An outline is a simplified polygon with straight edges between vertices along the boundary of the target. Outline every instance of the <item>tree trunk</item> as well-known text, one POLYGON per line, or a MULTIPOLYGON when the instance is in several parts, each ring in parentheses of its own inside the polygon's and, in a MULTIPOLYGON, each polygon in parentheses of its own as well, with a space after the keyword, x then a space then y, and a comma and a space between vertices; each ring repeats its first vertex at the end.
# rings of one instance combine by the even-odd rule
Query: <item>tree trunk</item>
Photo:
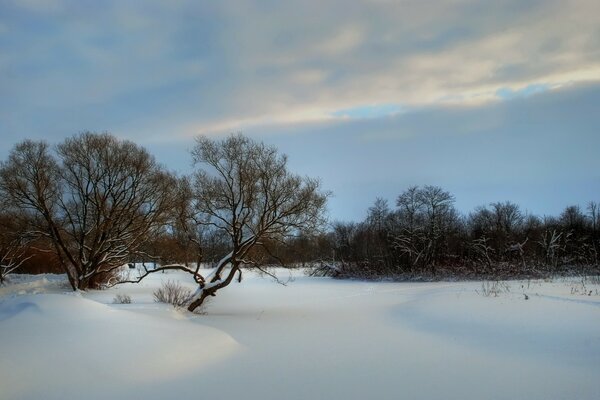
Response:
POLYGON ((211 290, 214 288, 212 288, 208 290, 203 290, 203 291, 200 297, 192 302, 190 304, 187 309, 188 311, 192 312, 196 309, 201 306, 207 297, 211 296, 215 296, 216 294, 215 295, 216 290, 211 290))
MULTIPOLYGON (((209 286, 208 288, 203 288, 199 298, 191 302, 187 309, 192 312, 196 309, 201 306, 207 297, 212 296, 216 296, 216 292, 221 289, 227 286, 232 282, 234 277, 236 273, 240 271, 238 263, 235 263, 231 268, 228 275, 226 279, 213 286, 209 286)), ((210 283, 216 282, 215 280, 210 283)), ((216 274, 215 278, 218 276, 216 274)))

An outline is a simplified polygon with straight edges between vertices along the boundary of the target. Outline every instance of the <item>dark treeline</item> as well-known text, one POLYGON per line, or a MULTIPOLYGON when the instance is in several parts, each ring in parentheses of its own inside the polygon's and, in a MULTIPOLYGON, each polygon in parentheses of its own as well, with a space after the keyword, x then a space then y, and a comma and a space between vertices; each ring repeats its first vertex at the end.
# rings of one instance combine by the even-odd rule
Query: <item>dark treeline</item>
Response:
MULTIPOLYGON (((525 212, 516 204, 509 201, 494 203, 477 208, 467 215, 463 215, 455 209, 453 195, 439 187, 432 186, 409 188, 399 195, 393 208, 383 199, 378 198, 370 208, 364 222, 335 222, 324 232, 310 236, 302 235, 284 243, 272 243, 270 253, 254 254, 265 265, 279 264, 306 267, 318 274, 340 277, 414 279, 539 277, 580 273, 598 273, 600 242, 600 213, 598 202, 589 202, 584 209, 576 205, 566 207, 560 215, 539 217, 525 212)), ((153 251, 169 262, 194 262, 194 247, 184 245, 183 234, 172 228, 151 244, 153 251)), ((214 232, 203 232, 204 263, 217 262, 219 254, 227 250, 227 243, 214 232)))
POLYGON ((436 186, 414 187, 409 188, 399 195, 394 209, 383 199, 376 200, 364 221, 357 223, 335 223, 328 234, 321 239, 327 243, 314 246, 313 256, 321 261, 316 273, 333 276, 367 278, 394 277, 399 279, 486 278, 505 278, 536 277, 582 273, 598 273, 600 242, 600 219, 598 202, 590 202, 584 209, 576 205, 566 207, 560 215, 540 217, 523 212, 517 204, 507 201, 494 203, 477 208, 467 215, 461 215, 455 208, 452 194, 436 186))
POLYGON ((334 223, 327 228, 318 229, 327 194, 319 192, 318 181, 303 179, 285 171, 286 157, 277 155, 277 150, 240 136, 233 136, 221 142, 199 139, 194 156, 223 175, 220 181, 201 168, 191 176, 178 177, 166 170, 143 147, 107 134, 82 133, 52 147, 43 142, 25 141, 16 145, 0 167, 0 283, 10 273, 66 272, 73 288, 99 287, 111 281, 125 263, 140 261, 191 266, 202 264, 223 266, 224 258, 241 248, 244 254, 232 261, 236 267, 270 265, 305 266, 317 274, 341 277, 414 279, 475 278, 510 278, 598 272, 600 244, 600 212, 598 203, 592 202, 583 207, 569 205, 560 215, 540 217, 523 212, 518 205, 507 201, 482 206, 464 216, 455 209, 453 195, 437 186, 410 187, 399 195, 392 207, 384 199, 377 199, 362 222, 334 223), (253 245, 245 248, 249 236, 253 245))

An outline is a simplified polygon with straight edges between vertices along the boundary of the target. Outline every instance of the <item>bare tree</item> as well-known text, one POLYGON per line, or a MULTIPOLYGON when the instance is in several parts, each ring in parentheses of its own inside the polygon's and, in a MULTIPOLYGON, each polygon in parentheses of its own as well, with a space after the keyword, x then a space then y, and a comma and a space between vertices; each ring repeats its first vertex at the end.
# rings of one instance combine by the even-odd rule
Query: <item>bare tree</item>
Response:
MULTIPOLYGON (((5 209, 0 211, 0 284, 5 282, 9 274, 17 270, 30 257, 26 256, 26 250, 27 238, 23 233, 17 216, 9 212, 5 209)), ((1 192, 0 194, 0 202, 6 203, 4 199, 1 192)))
POLYGON ((592 231, 595 233, 598 229, 600 226, 600 220, 599 203, 592 201, 590 201, 587 206, 587 209, 589 213, 589 217, 591 221, 592 231))
POLYGON ((0 284, 4 283, 7 279, 8 275, 14 272, 26 262, 31 257, 26 256, 25 249, 19 241, 13 241, 6 244, 0 244, 0 284))
POLYGON ((165 221, 173 198, 174 179, 154 159, 147 151, 131 142, 119 140, 110 134, 96 134, 87 132, 67 139, 52 152, 47 144, 41 142, 25 141, 17 145, 12 151, 7 162, 3 163, 0 169, 0 189, 14 207, 31 218, 34 233, 49 238, 73 289, 84 289, 96 284, 99 278, 108 276, 127 262, 165 221))
POLYGON ((492 269, 493 265, 492 258, 493 252, 494 254, 494 249, 488 244, 489 240, 485 235, 479 238, 473 239, 471 243, 471 247, 475 253, 476 260, 484 263, 488 271, 492 269))
POLYGON ((256 268, 272 276, 252 254, 258 248, 277 259, 268 246, 273 243, 284 243, 298 233, 306 233, 317 230, 324 222, 324 213, 328 193, 321 192, 318 180, 292 174, 287 168, 287 157, 278 153, 277 149, 240 135, 232 135, 220 141, 202 137, 198 138, 192 152, 193 159, 196 166, 203 166, 193 176, 192 202, 194 210, 193 221, 202 226, 224 234, 229 240, 229 252, 220 259, 210 274, 205 277, 200 274, 197 266, 195 270, 179 265, 170 265, 147 271, 132 282, 138 282, 152 273, 168 269, 183 270, 193 275, 198 287, 191 300, 187 310, 192 311, 199 307, 208 296, 215 296, 217 291, 229 285, 236 278, 241 281, 243 266, 256 268))
POLYGON ((208 167, 197 172, 194 177, 194 201, 200 223, 224 232, 230 241, 230 252, 220 260, 206 282, 201 282, 188 309, 193 310, 202 304, 206 297, 215 295, 217 291, 229 285, 237 273, 241 279, 241 264, 262 268, 250 255, 253 248, 260 246, 269 252, 268 241, 281 242, 300 231, 310 231, 319 227, 324 221, 323 215, 328 194, 320 191, 319 180, 297 176, 287 170, 287 156, 278 154, 277 149, 255 141, 241 135, 233 135, 224 140, 217 141, 204 137, 198 138, 192 153, 195 164, 208 167))
POLYGON ((561 240, 564 232, 560 232, 555 229, 546 229, 542 234, 538 244, 542 247, 546 265, 549 265, 555 268, 557 267, 561 248, 561 240))
POLYGON ((569 230, 573 230, 579 232, 583 231, 586 224, 586 217, 583 213, 578 205, 572 205, 566 207, 563 211, 560 216, 560 221, 564 228, 569 230))
POLYGON ((417 186, 410 187, 397 198, 398 211, 397 215, 400 223, 400 231, 394 235, 394 245, 399 252, 407 256, 410 267, 413 272, 417 267, 429 265, 435 273, 434 264, 440 253, 439 249, 442 239, 457 217, 456 213, 453 207, 454 197, 448 192, 439 187, 427 185, 421 188, 417 186))
POLYGON ((5 282, 8 275, 19 269, 31 256, 27 254, 27 245, 29 241, 28 237, 24 235, 22 229, 19 225, 19 221, 16 216, 5 213, 0 213, 0 284, 5 282))
POLYGON ((428 262, 425 258, 426 248, 426 243, 424 221, 424 205, 420 195, 421 189, 417 186, 411 186, 398 197, 396 204, 398 208, 396 215, 399 227, 399 231, 393 236, 393 245, 396 250, 407 257, 411 272, 415 270, 418 266, 428 262))
POLYGON ((389 208, 388 201, 382 198, 377 197, 373 205, 368 209, 367 222, 372 226, 378 231, 383 231, 385 227, 386 222, 391 212, 389 208))
MULTIPOLYGON (((207 233, 205 229, 201 229, 195 218, 195 212, 192 206, 192 201, 193 195, 192 186, 188 177, 178 178, 175 186, 172 190, 176 193, 174 201, 171 205, 170 217, 168 225, 165 230, 169 233, 163 233, 162 238, 169 237, 177 244, 184 253, 183 257, 180 256, 176 261, 183 262, 187 267, 191 261, 199 264, 204 261, 205 249, 205 238, 207 233)), ((163 255, 159 254, 161 261, 167 261, 163 255)))
POLYGON ((429 259, 432 260, 432 269, 435 274, 435 262, 440 252, 439 248, 441 240, 457 217, 453 204, 455 200, 453 195, 439 187, 428 185, 418 192, 418 199, 423 206, 426 217, 427 235, 429 259))
POLYGON ((599 263, 600 243, 599 236, 600 219, 599 204, 591 200, 588 204, 587 208, 589 212, 589 217, 591 221, 591 239, 592 241, 591 248, 593 255, 593 261, 597 266, 599 263))
POLYGON ((333 260, 340 263, 343 265, 347 265, 350 263, 357 263, 359 260, 355 243, 357 234, 359 227, 357 223, 345 223, 337 221, 332 224, 332 245, 334 252, 333 260))
POLYGON ((497 232, 501 232, 508 236, 520 227, 524 220, 523 215, 518 205, 507 200, 506 202, 500 202, 492 203, 491 206, 494 218, 494 228, 497 232))
POLYGON ((407 231, 411 233, 417 228, 421 219, 423 210, 423 205, 419 194, 420 190, 418 186, 411 186, 398 197, 397 202, 398 211, 407 231))

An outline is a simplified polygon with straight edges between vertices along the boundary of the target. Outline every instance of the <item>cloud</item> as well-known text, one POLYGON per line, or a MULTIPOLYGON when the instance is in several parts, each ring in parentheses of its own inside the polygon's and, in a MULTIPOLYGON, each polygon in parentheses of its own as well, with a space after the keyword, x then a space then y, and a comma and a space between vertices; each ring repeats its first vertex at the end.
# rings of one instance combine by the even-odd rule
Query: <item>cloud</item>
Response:
POLYGON ((442 0, 433 4, 415 0, 399 2, 389 1, 235 1, 200 3, 191 1, 103 2, 56 1, 51 3, 33 1, 1 3, 0 13, 0 87, 2 91, 0 135, 62 136, 84 129, 112 130, 132 138, 185 139, 198 133, 215 134, 260 127, 314 124, 353 114, 389 115, 386 105, 398 105, 408 108, 481 104, 519 96, 525 88, 547 87, 549 91, 569 85, 600 81, 600 3, 592 0, 552 0, 491 2, 480 0, 442 0))
POLYGON ((525 209, 538 214, 558 214, 566 205, 577 203, 583 206, 589 201, 600 199, 600 160, 597 156, 600 140, 597 129, 600 124, 600 115, 594 109, 600 102, 600 84, 590 86, 572 86, 503 101, 472 106, 440 106, 409 111, 388 118, 334 120, 312 126, 308 129, 291 126, 271 129, 251 129, 246 133, 265 139, 288 154, 293 170, 306 175, 322 177, 324 186, 336 193, 330 204, 335 218, 354 219, 363 215, 378 195, 392 201, 408 186, 430 184, 444 187, 456 196, 458 208, 466 213, 479 205, 508 200, 517 202, 525 209))
POLYGON ((369 105, 353 107, 353 108, 335 111, 335 112, 331 114, 335 117, 348 118, 357 118, 361 119, 368 118, 375 118, 384 117, 397 114, 402 111, 402 106, 395 104, 380 104, 378 105, 369 105))
POLYGON ((202 2, 188 0, 139 2, 54 0, 0 1, 0 156, 25 136, 55 142, 82 130, 110 131, 148 146, 164 162, 184 171, 189 164, 182 155, 196 134, 224 134, 237 130, 269 141, 289 154, 294 171, 322 177, 325 185, 336 192, 332 207, 340 217, 358 215, 375 196, 395 197, 407 184, 439 184, 452 191, 467 209, 472 205, 508 199, 531 205, 543 205, 551 213, 570 196, 585 200, 598 195, 598 115, 600 72, 600 2, 593 0, 521 0, 359 1, 334 0, 308 1, 249 0, 202 2))
POLYGON ((250 2, 233 12, 225 6, 221 11, 229 25, 236 28, 226 32, 219 43, 225 43, 223 52, 228 63, 228 78, 235 89, 220 87, 219 98, 231 96, 223 101, 226 108, 220 115, 209 114, 202 116, 200 126, 216 128, 214 134, 233 126, 243 128, 247 122, 282 123, 301 123, 325 119, 339 111, 359 108, 367 104, 402 104, 408 107, 425 107, 443 103, 458 104, 478 104, 497 100, 498 89, 518 90, 531 85, 546 85, 551 89, 580 82, 600 80, 600 58, 593 47, 599 45, 596 11, 600 11, 594 1, 571 4, 552 2, 506 2, 501 5, 472 1, 442 2, 434 9, 419 2, 387 3, 358 3, 320 2, 317 10, 314 3, 300 2, 263 9, 250 2))
POLYGON ((530 84, 525 87, 520 89, 514 90, 510 88, 501 88, 496 91, 497 96, 503 99, 511 99, 521 97, 527 97, 536 94, 544 92, 550 90, 550 86, 545 84, 530 84))

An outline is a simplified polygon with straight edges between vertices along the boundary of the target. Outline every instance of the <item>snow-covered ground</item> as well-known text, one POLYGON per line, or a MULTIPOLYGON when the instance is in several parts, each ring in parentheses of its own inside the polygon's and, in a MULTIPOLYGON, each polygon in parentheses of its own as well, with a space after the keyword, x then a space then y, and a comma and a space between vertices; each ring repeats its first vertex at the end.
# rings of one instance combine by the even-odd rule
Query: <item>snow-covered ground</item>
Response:
POLYGON ((193 288, 188 276, 172 273, 153 275, 141 284, 123 286, 105 291, 70 293, 62 276, 13 276, 12 283, 0 288, 0 399, 261 399, 591 399, 600 399, 600 285, 576 280, 513 282, 499 286, 499 296, 484 296, 482 283, 380 283, 336 280, 298 276, 285 287, 259 275, 247 274, 244 281, 222 290, 205 308, 203 315, 195 315, 153 302, 152 292, 164 280, 181 280, 193 288), (133 304, 111 304, 117 293, 131 295, 133 304))

